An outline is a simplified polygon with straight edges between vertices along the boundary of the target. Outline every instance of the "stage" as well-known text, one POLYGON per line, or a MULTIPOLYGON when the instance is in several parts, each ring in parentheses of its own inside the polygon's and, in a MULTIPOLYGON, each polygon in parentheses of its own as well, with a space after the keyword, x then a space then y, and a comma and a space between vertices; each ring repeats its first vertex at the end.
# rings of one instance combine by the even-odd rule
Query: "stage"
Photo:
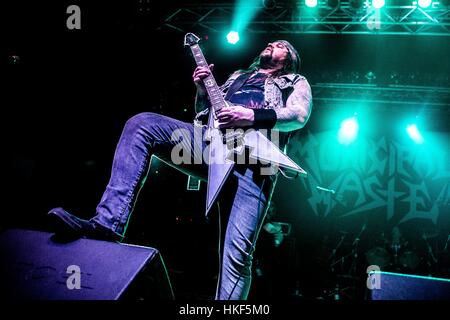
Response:
MULTIPOLYGON (((137 113, 150 112, 192 123, 195 116, 196 87, 192 79, 196 61, 184 42, 187 32, 197 34, 206 60, 214 64, 213 75, 221 86, 234 71, 248 67, 256 56, 270 43, 285 39, 296 48, 301 58, 300 73, 309 83, 312 95, 310 115, 305 125, 290 137, 286 154, 308 173, 295 179, 279 176, 271 200, 277 209, 262 225, 252 258, 249 302, 286 301, 290 303, 318 301, 425 300, 449 299, 444 294, 434 296, 418 288, 446 287, 450 276, 450 148, 449 144, 450 102, 450 26, 448 1, 431 1, 429 8, 412 1, 388 1, 380 8, 355 1, 326 1, 310 6, 301 1, 169 1, 162 3, 118 0, 114 1, 0 4, 0 20, 6 31, 0 50, 0 63, 2 83, 4 172, 5 201, 0 226, 3 235, 16 229, 51 238, 55 231, 46 214, 53 207, 63 207, 84 219, 92 218, 110 177, 112 161, 124 124, 137 113), (381 272, 381 286, 387 288, 417 285, 419 295, 394 294, 369 288, 372 272, 381 272), (231 31, 239 32, 239 39, 233 37, 231 31)), ((163 263, 169 284, 164 296, 152 292, 128 294, 128 300, 154 299, 182 301, 211 301, 215 298, 219 269, 219 238, 218 211, 215 206, 205 218, 207 187, 205 181, 188 183, 188 176, 158 158, 153 158, 130 220, 122 244, 111 244, 117 250, 125 246, 155 250, 163 263)), ((41 293, 35 288, 17 300, 66 300, 67 295, 41 293)), ((87 246, 100 245, 97 240, 77 239, 87 246)), ((90 257, 81 246, 78 252, 80 261, 90 257)), ((39 250, 54 250, 45 240, 39 250)), ((100 298, 110 300, 121 299, 117 294, 100 298)))

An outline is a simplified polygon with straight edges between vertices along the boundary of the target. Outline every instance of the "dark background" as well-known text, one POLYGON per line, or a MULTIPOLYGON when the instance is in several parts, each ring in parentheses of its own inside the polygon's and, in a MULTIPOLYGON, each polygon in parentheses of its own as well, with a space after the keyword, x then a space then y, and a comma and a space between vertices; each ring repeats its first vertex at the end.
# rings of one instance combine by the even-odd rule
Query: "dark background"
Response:
MULTIPOLYGON (((194 116, 193 105, 195 89, 191 79, 194 63, 187 49, 183 48, 183 34, 166 28, 158 30, 168 6, 176 7, 176 2, 158 3, 145 18, 136 15, 136 1, 85 1, 63 2, 29 2, 1 3, 0 14, 2 38, 0 46, 2 125, 2 157, 4 161, 2 227, 17 227, 50 231, 45 212, 54 207, 61 206, 82 217, 91 217, 108 181, 115 147, 124 124, 129 117, 140 112, 153 111, 190 122, 194 116), (69 4, 79 4, 82 11, 82 30, 66 29, 66 9, 69 4), (13 54, 21 58, 18 64, 11 63, 13 54)), ((377 74, 380 82, 387 81, 390 71, 427 74, 431 85, 448 86, 450 43, 448 37, 316 35, 248 35, 242 47, 225 46, 223 35, 194 29, 202 39, 204 53, 210 63, 216 63, 215 76, 220 84, 236 69, 248 66, 266 43, 281 38, 288 40, 298 49, 302 58, 302 73, 312 84, 322 82, 325 74, 358 72, 362 74, 372 71, 377 74)), ((216 245, 217 223, 203 219, 205 195, 204 187, 198 192, 186 190, 187 177, 159 162, 152 166, 148 181, 141 194, 128 230, 126 242, 160 248, 174 284, 175 293, 178 297, 207 298, 214 294, 217 265, 216 245)), ((304 240, 299 234, 287 240, 282 248, 273 248, 270 237, 263 234, 256 264, 265 264, 271 277, 253 282, 260 290, 251 291, 254 298, 292 295, 299 286, 295 279, 308 276, 298 271, 298 249, 304 240)), ((307 130, 327 129, 321 118, 320 107, 311 117, 307 130)), ((447 131, 448 114, 430 119, 440 130, 447 131)), ((321 296, 320 286, 309 285, 310 296, 321 296)), ((298 223, 293 212, 284 212, 284 221, 298 223)), ((307 257, 302 257, 302 264, 313 262, 307 257)))

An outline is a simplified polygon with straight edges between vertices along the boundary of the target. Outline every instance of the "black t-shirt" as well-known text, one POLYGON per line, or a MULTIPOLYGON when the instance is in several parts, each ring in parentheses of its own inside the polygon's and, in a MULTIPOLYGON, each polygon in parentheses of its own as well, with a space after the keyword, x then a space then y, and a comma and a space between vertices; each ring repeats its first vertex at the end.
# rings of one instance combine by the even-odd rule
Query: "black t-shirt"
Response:
POLYGON ((255 109, 262 108, 264 104, 264 87, 267 75, 263 73, 257 73, 249 77, 245 83, 231 96, 229 100, 231 103, 241 105, 250 108, 255 109))
MULTIPOLYGON (((257 73, 250 76, 246 81, 229 99, 230 103, 241 105, 253 109, 263 108, 265 99, 264 90, 265 82, 267 78, 267 74, 261 73, 257 73)), ((289 133, 279 132, 279 148, 283 149, 285 145, 288 141, 289 133)), ((269 130, 268 134, 269 139, 271 139, 271 134, 269 130)))

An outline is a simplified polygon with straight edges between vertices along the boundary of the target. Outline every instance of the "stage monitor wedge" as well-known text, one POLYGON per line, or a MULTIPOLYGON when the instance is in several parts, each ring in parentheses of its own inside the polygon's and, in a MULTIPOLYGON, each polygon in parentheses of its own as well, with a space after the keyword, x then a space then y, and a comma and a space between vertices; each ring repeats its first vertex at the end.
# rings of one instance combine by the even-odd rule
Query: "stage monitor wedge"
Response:
POLYGON ((1 295, 4 300, 142 300, 150 299, 155 300, 173 300, 173 293, 163 260, 158 250, 154 248, 87 239, 77 239, 66 242, 56 242, 53 233, 37 231, 16 229, 4 230, 0 235, 0 271, 2 275, 2 282, 1 295))

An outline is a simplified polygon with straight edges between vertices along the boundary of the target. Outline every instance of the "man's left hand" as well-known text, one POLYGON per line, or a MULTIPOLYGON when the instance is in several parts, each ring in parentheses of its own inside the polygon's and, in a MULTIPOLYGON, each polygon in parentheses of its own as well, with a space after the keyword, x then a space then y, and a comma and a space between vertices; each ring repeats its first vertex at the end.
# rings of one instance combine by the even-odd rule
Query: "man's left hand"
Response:
POLYGON ((254 113, 252 109, 246 108, 242 106, 237 105, 235 106, 230 106, 224 107, 217 113, 217 117, 219 122, 219 128, 245 127, 253 125, 254 119, 254 113))

